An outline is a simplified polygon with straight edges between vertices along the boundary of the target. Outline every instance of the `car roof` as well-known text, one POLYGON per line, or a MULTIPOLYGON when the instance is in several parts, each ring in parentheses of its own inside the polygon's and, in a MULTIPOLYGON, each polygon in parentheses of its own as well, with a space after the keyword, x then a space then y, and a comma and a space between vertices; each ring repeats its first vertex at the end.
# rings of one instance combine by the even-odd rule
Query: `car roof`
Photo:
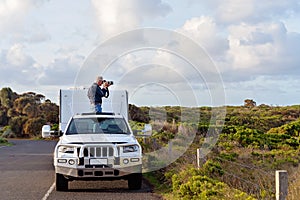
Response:
POLYGON ((121 115, 117 115, 113 113, 80 113, 82 114, 77 114, 72 117, 75 118, 123 118, 123 116, 121 115))

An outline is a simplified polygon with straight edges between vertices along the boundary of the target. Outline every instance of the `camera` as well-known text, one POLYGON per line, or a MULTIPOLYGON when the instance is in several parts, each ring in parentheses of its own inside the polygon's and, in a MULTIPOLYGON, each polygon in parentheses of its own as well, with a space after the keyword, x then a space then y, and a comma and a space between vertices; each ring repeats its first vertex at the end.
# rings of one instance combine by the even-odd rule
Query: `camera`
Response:
POLYGON ((113 81, 111 81, 103 80, 103 82, 108 84, 109 85, 113 85, 113 81))

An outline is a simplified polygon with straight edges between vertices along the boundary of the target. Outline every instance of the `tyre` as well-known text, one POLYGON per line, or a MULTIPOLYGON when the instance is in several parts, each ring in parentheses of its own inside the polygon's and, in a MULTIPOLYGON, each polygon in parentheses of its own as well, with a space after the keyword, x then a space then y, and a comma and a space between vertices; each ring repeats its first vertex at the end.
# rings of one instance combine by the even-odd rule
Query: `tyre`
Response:
POLYGON ((68 189, 68 181, 62 174, 56 173, 56 191, 67 191, 68 189))
POLYGON ((131 190, 136 190, 141 189, 142 183, 142 174, 140 173, 136 173, 129 175, 128 182, 128 188, 131 190))

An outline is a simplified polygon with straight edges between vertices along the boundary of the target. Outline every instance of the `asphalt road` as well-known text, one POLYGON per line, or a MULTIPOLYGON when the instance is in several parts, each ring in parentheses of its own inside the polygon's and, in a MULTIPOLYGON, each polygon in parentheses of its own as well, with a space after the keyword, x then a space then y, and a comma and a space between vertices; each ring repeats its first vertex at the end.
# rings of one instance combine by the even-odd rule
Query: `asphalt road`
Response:
POLYGON ((25 200, 51 200, 62 199, 66 200, 87 199, 91 200, 96 199, 104 199, 121 200, 132 199, 137 200, 141 199, 146 200, 153 200, 162 199, 157 195, 151 192, 151 188, 144 182, 141 190, 132 191, 127 189, 127 181, 94 181, 90 182, 78 181, 69 182, 69 192, 59 192, 55 191, 54 174, 54 170, 52 162, 53 150, 55 146, 56 142, 52 141, 17 140, 9 140, 14 146, 6 147, 0 146, 0 200, 18 200, 16 199, 25 200))

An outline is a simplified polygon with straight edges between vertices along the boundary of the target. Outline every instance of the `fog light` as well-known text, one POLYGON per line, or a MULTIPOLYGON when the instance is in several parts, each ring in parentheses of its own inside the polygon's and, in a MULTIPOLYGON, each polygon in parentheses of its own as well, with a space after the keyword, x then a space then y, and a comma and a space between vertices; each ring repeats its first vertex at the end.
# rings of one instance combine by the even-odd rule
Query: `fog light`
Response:
POLYGON ((128 164, 129 162, 129 160, 128 159, 124 159, 123 162, 124 164, 128 164))
POLYGON ((139 162, 139 158, 131 158, 130 161, 133 162, 139 162))
POLYGON ((74 165, 75 163, 76 162, 72 159, 71 159, 67 162, 71 165, 74 165))
POLYGON ((65 159, 58 159, 58 163, 67 163, 67 160, 65 159))

